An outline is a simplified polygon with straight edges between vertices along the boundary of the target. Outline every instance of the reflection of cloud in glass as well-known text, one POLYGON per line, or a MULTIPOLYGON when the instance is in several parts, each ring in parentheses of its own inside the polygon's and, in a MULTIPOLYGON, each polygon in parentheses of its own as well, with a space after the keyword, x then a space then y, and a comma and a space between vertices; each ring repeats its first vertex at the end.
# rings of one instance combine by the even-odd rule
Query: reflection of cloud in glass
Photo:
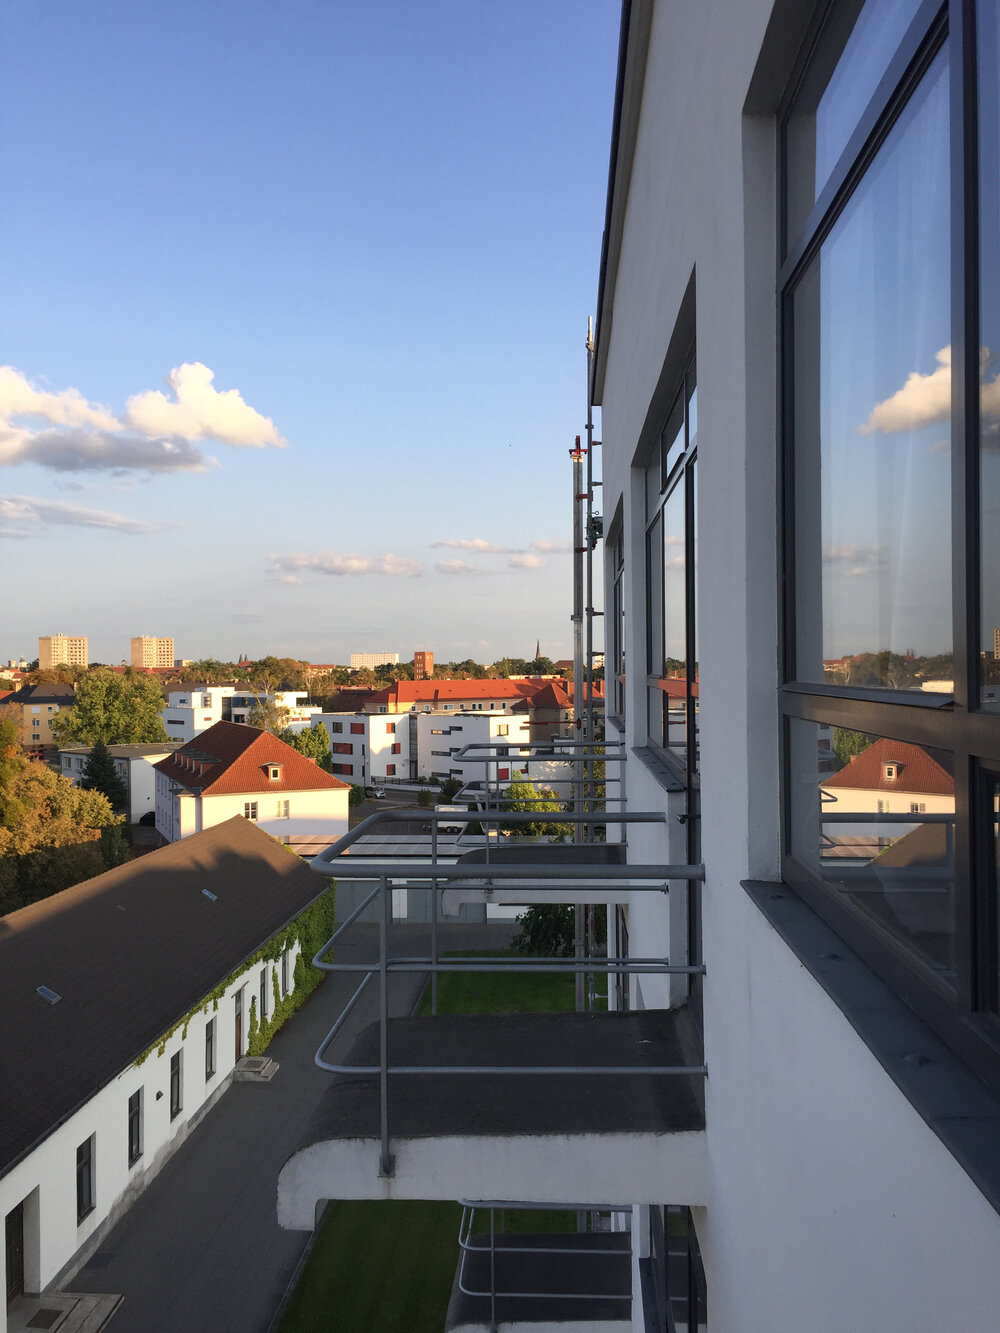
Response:
POLYGON ((886 551, 883 545, 863 545, 851 543, 824 544, 823 553, 823 563, 828 566, 837 567, 848 577, 855 577, 878 573, 887 567, 886 551))
MULTIPOLYGON (((937 369, 925 375, 915 371, 909 374, 902 388, 885 400, 876 404, 868 418, 859 428, 861 435, 878 431, 884 433, 918 430, 932 423, 949 421, 951 411, 951 347, 947 346, 936 352, 937 369)), ((980 352, 981 410, 984 418, 1000 416, 1000 371, 988 380, 985 374, 993 359, 990 349, 983 347, 980 352)), ((990 440, 994 449, 998 443, 997 422, 984 426, 984 439, 990 440)))

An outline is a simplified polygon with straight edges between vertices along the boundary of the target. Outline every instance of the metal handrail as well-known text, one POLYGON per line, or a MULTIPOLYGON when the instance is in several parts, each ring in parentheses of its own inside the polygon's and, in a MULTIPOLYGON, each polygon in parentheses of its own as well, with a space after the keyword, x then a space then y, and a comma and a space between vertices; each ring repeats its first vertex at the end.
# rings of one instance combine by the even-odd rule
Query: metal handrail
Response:
MULTIPOLYGON (((478 1201, 460 1200, 463 1210, 458 1237, 461 1254, 457 1283, 462 1293, 473 1298, 489 1299, 491 1303, 491 1323, 496 1326, 496 1299, 632 1301, 632 1292, 612 1293, 587 1293, 578 1291, 542 1292, 498 1291, 496 1283, 496 1240, 495 1211, 599 1211, 631 1216, 631 1205, 607 1205, 596 1208, 587 1204, 540 1204, 536 1202, 478 1201), (465 1285, 466 1256, 476 1253, 490 1255, 490 1290, 477 1290, 465 1285), (490 1213, 490 1242, 488 1246, 471 1244, 472 1229, 475 1211, 488 1209, 490 1213)), ((544 1254, 599 1256, 620 1259, 626 1256, 631 1263, 632 1250, 631 1239, 628 1249, 544 1246, 544 1254)), ((503 1245, 503 1254, 539 1254, 539 1246, 503 1245)), ((613 1234, 630 1235, 629 1231, 613 1234)))

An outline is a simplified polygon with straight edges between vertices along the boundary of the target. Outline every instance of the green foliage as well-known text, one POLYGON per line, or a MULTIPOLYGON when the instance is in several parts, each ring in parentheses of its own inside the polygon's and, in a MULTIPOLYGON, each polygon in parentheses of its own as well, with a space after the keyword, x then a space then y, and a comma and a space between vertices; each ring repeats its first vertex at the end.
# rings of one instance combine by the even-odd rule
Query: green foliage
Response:
POLYGON ((543 957, 568 957, 574 954, 574 907, 564 904, 533 905, 517 918, 522 928, 512 941, 512 947, 521 953, 543 957))
POLYGON ((162 691, 157 679, 129 669, 120 674, 105 668, 86 673, 77 686, 73 707, 62 710, 52 718, 51 729, 59 745, 93 745, 101 739, 108 744, 142 744, 159 742, 169 739, 161 717, 164 704, 162 691))
POLYGON ((417 797, 417 805, 423 809, 428 809, 434 806, 434 795, 429 789, 421 789, 417 797))
POLYGON ((262 693, 257 699, 256 703, 249 708, 246 715, 246 721, 248 725, 279 735, 286 730, 290 714, 289 709, 279 704, 273 699, 262 693))
POLYGON ((86 761, 80 785, 83 790, 95 790, 104 794, 115 811, 123 812, 127 803, 127 794, 126 785, 116 770, 115 763, 104 741, 99 739, 94 745, 86 761))
POLYGON ((365 794, 363 786, 351 783, 350 787, 348 800, 349 802, 349 808, 355 808, 361 805, 365 799, 365 794))
POLYGON ((450 777, 441 782, 440 788, 437 799, 439 803, 450 803, 461 789, 463 783, 458 778, 450 777))
MULTIPOLYGON (((508 812, 550 814, 562 812, 564 807, 556 800, 553 792, 546 788, 536 789, 532 781, 513 781, 508 786, 501 804, 501 809, 508 812)), ((514 837, 534 837, 547 836, 554 841, 563 841, 572 836, 572 824, 540 820, 530 822, 501 826, 503 831, 514 837)))
POLYGON ((319 725, 294 733, 289 728, 279 732, 277 737, 308 758, 314 759, 320 768, 329 773, 331 766, 331 755, 329 735, 325 726, 319 725))
MULTIPOLYGON (((135 1065, 140 1066, 154 1053, 162 1055, 171 1036, 180 1029, 185 1039, 190 1021, 199 1012, 207 1012, 210 1003, 217 1010, 219 1001, 233 982, 257 963, 278 963, 283 953, 298 940, 301 951, 296 958, 294 969, 294 989, 283 999, 276 992, 273 1012, 262 1024, 256 1018, 256 999, 251 999, 248 1030, 248 1054, 261 1054, 283 1023, 301 1007, 325 977, 325 972, 312 966, 312 960, 324 943, 332 937, 335 927, 335 882, 331 878, 329 889, 283 929, 275 934, 176 1022, 151 1046, 136 1059, 135 1065)), ((277 988, 277 973, 273 972, 273 985, 277 988)))
POLYGON ((247 680, 256 690, 271 693, 277 690, 307 690, 305 669, 303 663, 291 658, 277 658, 273 656, 266 656, 254 662, 247 673, 247 680))
POLYGON ((840 768, 846 766, 851 758, 862 753, 871 746, 875 738, 865 733, 840 727, 833 727, 833 746, 840 768))

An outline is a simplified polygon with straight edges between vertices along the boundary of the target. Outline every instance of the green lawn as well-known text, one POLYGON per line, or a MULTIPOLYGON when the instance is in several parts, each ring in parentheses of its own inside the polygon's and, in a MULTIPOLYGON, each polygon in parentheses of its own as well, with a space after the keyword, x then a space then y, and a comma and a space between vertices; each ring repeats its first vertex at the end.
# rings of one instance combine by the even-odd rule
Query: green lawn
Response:
MULTIPOLYGON (((438 980, 438 1011, 439 1015, 485 1013, 572 1012, 575 1007, 575 982, 573 973, 528 973, 521 971, 501 973, 440 973, 438 980)), ((443 957, 448 960, 469 956, 523 959, 523 955, 511 950, 492 950, 474 954, 450 953, 443 957)), ((431 988, 429 982, 417 1013, 422 1016, 431 1015, 431 988)))
POLYGON ((331 1205, 280 1327, 280 1333, 427 1333, 442 1333, 458 1259, 458 1232, 462 1209, 457 1203, 412 1201, 338 1201, 331 1205))

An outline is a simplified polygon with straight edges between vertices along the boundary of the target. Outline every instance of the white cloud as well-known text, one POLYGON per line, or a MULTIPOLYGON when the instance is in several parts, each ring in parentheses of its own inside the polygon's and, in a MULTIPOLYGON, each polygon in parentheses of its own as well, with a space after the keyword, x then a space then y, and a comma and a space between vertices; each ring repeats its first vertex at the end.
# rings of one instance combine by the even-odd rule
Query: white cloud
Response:
POLYGON ((469 539, 444 539, 431 543, 432 548, 444 548, 488 554, 510 554, 512 550, 500 546, 481 538, 473 538, 469 539))
POLYGON ((329 552, 310 554, 271 555, 269 572, 278 575, 283 582, 301 582, 300 572, 334 576, 356 576, 374 574, 402 577, 413 577, 421 574, 423 567, 419 562, 389 553, 379 557, 374 557, 329 552))
POLYGON ((136 520, 112 513, 29 496, 0 495, 0 537, 24 537, 36 535, 41 528, 56 525, 80 526, 115 531, 133 535, 150 533, 175 525, 165 522, 136 520))
POLYGON ((76 428, 43 430, 34 433, 0 423, 0 467, 31 463, 57 472, 98 471, 162 473, 180 471, 205 472, 210 461, 197 447, 186 441, 169 439, 148 439, 135 435, 76 428))
POLYGON ((126 421, 129 426, 149 436, 169 435, 188 440, 213 439, 234 447, 286 446, 272 420, 249 406, 237 389, 219 391, 213 386, 214 373, 201 362, 183 364, 171 370, 165 379, 175 395, 173 402, 160 390, 138 393, 127 400, 126 421))
POLYGON ((546 561, 537 555, 526 553, 521 554, 514 554, 509 561, 509 567, 520 569, 536 569, 545 565, 546 561))
POLYGON ((556 541, 543 539, 530 542, 530 546, 532 550, 543 553, 559 554, 572 553, 572 543, 567 540, 556 541))
POLYGON ((456 559, 454 560, 436 562, 434 567, 437 572, 447 575, 459 576, 472 575, 480 575, 483 571, 465 561, 456 559))
POLYGON ((0 366, 0 420, 6 421, 23 416, 40 418, 60 426, 87 426, 110 431, 121 430, 121 424, 110 411, 102 406, 90 404, 76 388, 70 388, 56 393, 35 389, 23 374, 11 366, 0 366))
MULTIPOLYGON (((863 435, 878 431, 885 433, 917 430, 933 423, 949 422, 951 414, 951 349, 949 345, 936 352, 937 369, 927 374, 910 373, 901 389, 874 407, 868 419, 858 428, 863 435)), ((1000 373, 988 379, 986 373, 993 359, 990 349, 983 347, 980 351, 981 409, 984 418, 1000 416, 1000 373)))
POLYGON ((849 577, 863 576, 878 572, 885 568, 885 548, 880 545, 861 545, 853 543, 832 543, 824 545, 822 556, 824 564, 840 568, 842 573, 849 577))
POLYGON ((213 439, 235 447, 285 446, 273 422, 248 405, 236 388, 220 392, 213 387, 213 371, 200 363, 185 363, 166 376, 177 400, 171 401, 160 391, 138 394, 128 400, 124 422, 102 405, 90 403, 75 387, 55 392, 36 388, 16 367, 0 365, 0 467, 31 463, 58 472, 99 470, 124 473, 203 472, 215 462, 196 446, 196 440, 213 439))

